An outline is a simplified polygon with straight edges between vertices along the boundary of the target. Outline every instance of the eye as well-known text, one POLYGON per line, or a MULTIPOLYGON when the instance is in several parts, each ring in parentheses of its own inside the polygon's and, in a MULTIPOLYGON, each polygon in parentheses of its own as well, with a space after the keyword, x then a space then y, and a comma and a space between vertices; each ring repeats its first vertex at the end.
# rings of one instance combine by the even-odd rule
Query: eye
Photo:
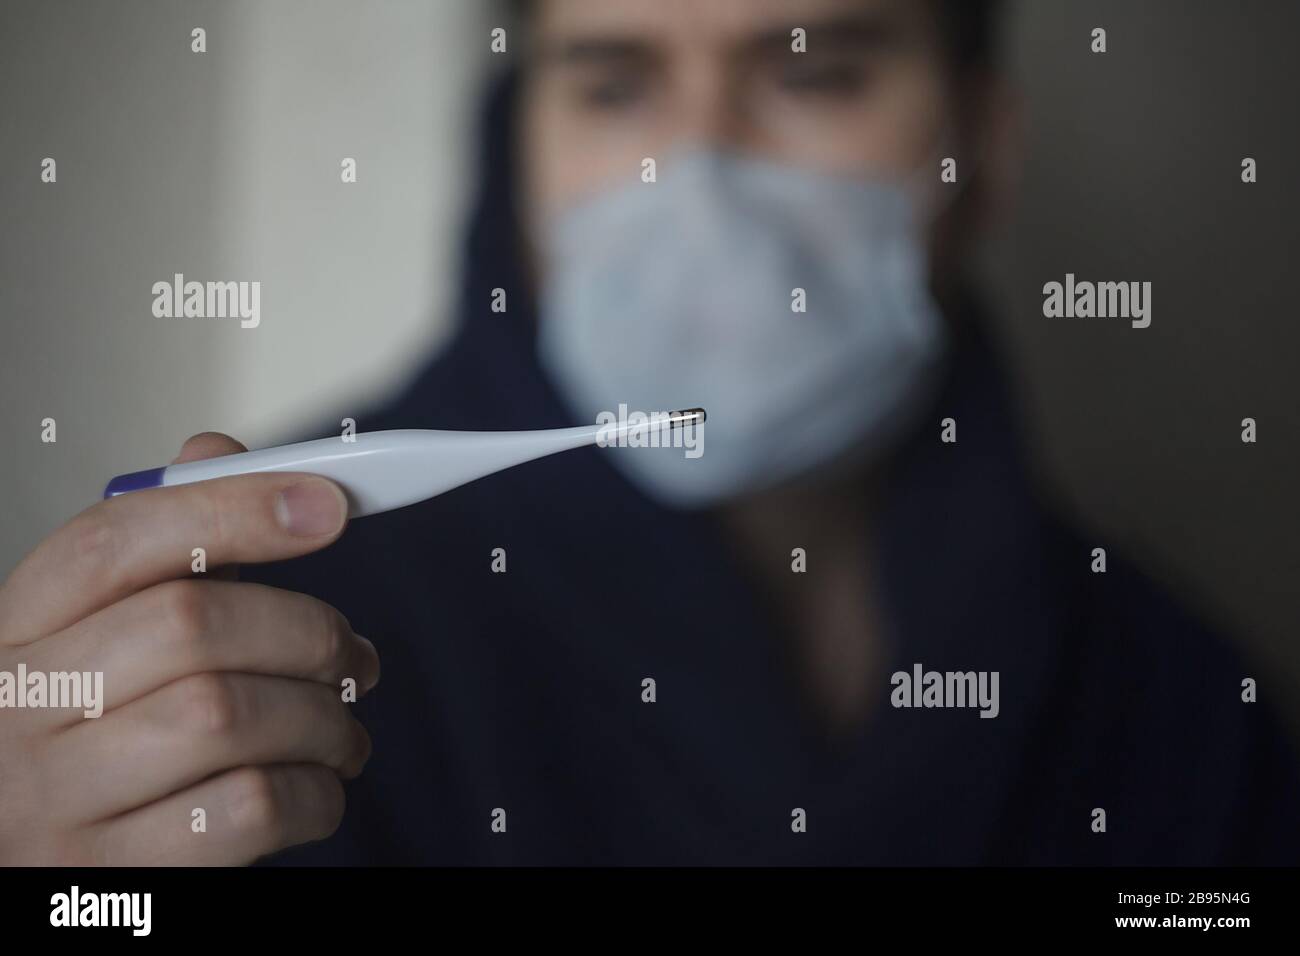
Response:
POLYGON ((632 107, 644 100, 648 94, 648 84, 645 77, 638 72, 621 71, 590 77, 579 80, 576 85, 576 99, 581 107, 595 112, 616 111, 632 107))
POLYGON ((806 61, 790 64, 783 67, 778 78, 779 87, 785 92, 794 96, 846 98, 859 94, 868 86, 869 74, 865 65, 859 61, 846 58, 813 60, 802 54, 794 59, 806 61))

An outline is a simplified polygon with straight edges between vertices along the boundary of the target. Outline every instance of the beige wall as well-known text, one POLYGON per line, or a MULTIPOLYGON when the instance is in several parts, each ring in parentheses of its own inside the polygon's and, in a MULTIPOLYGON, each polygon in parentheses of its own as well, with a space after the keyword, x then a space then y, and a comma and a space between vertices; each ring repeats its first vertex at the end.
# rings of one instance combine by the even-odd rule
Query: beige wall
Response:
POLYGON ((6 437, 0 495, 17 505, 0 517, 0 574, 68 515, 93 502, 110 475, 168 461, 187 435, 207 428, 231 432, 250 444, 267 443, 348 395, 363 400, 400 381, 418 355, 432 347, 445 327, 457 256, 457 229, 466 195, 471 93, 486 60, 487 6, 463 0, 357 3, 346 1, 65 3, 23 0, 0 9, 0 179, 4 213, 0 221, 0 429, 6 437), (178 272, 199 280, 260 280, 262 321, 256 330, 223 320, 154 318, 150 287, 178 272), (58 183, 39 183, 40 162, 47 155, 57 160, 58 183), (340 160, 357 159, 358 183, 340 183, 340 160), (207 29, 208 53, 190 52, 192 27, 207 29), (58 442, 40 443, 40 421, 55 418, 58 442))

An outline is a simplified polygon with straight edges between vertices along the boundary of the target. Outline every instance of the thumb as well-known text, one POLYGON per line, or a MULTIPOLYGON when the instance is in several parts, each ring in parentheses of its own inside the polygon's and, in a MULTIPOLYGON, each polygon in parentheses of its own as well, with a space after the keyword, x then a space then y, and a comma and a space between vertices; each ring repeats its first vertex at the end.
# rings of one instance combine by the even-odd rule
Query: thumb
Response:
POLYGON ((190 437, 183 445, 178 455, 170 464, 176 464, 246 452, 247 447, 229 436, 216 432, 203 432, 190 437))
MULTIPOLYGON (((203 432, 192 436, 184 442, 179 454, 170 464, 177 464, 246 452, 247 447, 229 436, 218 432, 203 432)), ((236 580, 238 576, 238 567, 233 565, 212 569, 210 576, 222 580, 236 580)))

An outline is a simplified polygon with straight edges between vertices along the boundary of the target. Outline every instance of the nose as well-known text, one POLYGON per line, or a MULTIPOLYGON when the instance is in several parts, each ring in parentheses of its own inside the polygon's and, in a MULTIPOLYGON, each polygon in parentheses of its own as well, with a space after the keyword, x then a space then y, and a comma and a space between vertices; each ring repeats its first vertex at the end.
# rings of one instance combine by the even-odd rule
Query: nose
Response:
POLYGON ((675 105, 676 120, 673 124, 673 139, 698 144, 736 148, 746 146, 752 138, 749 118, 743 104, 743 91, 736 79, 714 61, 703 59, 682 69, 675 105))

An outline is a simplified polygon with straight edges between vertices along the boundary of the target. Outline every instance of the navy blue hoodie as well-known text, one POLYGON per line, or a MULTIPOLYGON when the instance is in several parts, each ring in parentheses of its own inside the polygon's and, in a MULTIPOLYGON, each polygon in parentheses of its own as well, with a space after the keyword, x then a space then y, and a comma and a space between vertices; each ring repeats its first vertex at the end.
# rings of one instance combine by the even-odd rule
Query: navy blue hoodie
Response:
MULTIPOLYGON (((761 588, 746 575, 713 517, 665 511, 642 496, 594 449, 568 453, 492 476, 418 506, 355 522, 336 546, 302 560, 246 569, 243 577, 314 594, 338 607, 380 650, 384 679, 355 709, 374 737, 374 755, 361 778, 349 785, 347 817, 335 838, 280 855, 279 862, 478 864, 1172 864, 1300 862, 1299 783, 1291 746, 1264 705, 1241 701, 1241 680, 1256 673, 1113 554, 1106 574, 1091 573, 1091 544, 1046 515, 1030 486, 1001 372, 974 315, 961 322, 949 375, 924 428, 897 451, 876 523, 861 539, 882 571, 887 670, 998 671, 1001 712, 986 720, 974 709, 895 708, 885 687, 860 731, 830 746, 805 707, 761 588), (936 422, 949 415, 960 421, 960 442, 941 444, 936 422), (496 547, 507 551, 507 573, 491 571, 496 547), (657 701, 642 702, 642 680, 656 680, 657 701), (1106 831, 1094 832, 1094 808, 1105 809, 1106 831), (506 832, 491 828, 496 809, 505 810, 506 832), (806 814, 806 833, 791 827, 797 808, 806 814)), ((468 236, 457 333, 451 344, 390 405, 358 418, 359 428, 529 429, 572 425, 536 360, 528 291, 515 250, 508 81, 491 98, 481 159, 482 181, 468 236), (492 289, 507 289, 510 313, 491 312, 492 289)))

